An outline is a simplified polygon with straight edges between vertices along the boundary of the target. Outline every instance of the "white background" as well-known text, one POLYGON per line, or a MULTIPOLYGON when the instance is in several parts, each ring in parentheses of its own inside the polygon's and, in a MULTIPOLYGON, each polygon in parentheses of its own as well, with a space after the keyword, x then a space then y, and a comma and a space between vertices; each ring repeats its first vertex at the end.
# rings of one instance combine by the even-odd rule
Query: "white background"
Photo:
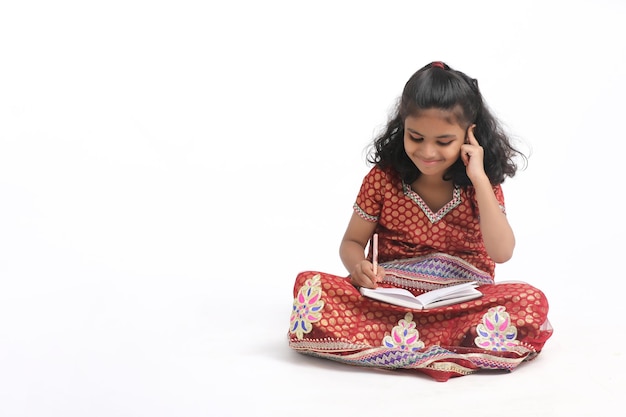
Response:
POLYGON ((0 9, 0 416, 307 416, 384 415, 589 416, 621 406, 625 379, 622 285, 624 236, 623 191, 626 4, 618 0, 502 2, 434 1, 123 1, 2 2, 0 9), (528 168, 504 184, 508 214, 519 241, 512 261, 497 268, 496 279, 523 279, 542 289, 549 296, 554 335, 539 358, 509 374, 477 374, 440 383, 422 375, 361 369, 298 355, 286 346, 294 276, 306 269, 346 275, 338 256, 338 246, 367 166, 364 153, 411 73, 433 60, 442 60, 476 78, 489 105, 530 155, 528 168))

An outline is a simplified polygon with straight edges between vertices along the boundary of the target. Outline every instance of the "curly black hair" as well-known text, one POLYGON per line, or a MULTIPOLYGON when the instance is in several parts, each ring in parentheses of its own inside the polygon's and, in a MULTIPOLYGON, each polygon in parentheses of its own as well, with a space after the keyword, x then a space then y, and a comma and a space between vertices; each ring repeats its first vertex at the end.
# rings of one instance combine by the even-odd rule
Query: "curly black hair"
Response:
MULTIPOLYGON (((520 156, 526 163, 526 156, 512 146, 511 141, 496 118, 492 115, 484 101, 476 80, 459 71, 453 69, 443 62, 432 62, 414 73, 407 82, 397 105, 388 122, 384 131, 373 142, 367 158, 368 162, 375 164, 381 168, 393 167, 406 183, 412 183, 422 174, 404 151, 404 122, 407 116, 418 116, 420 111, 434 108, 449 111, 460 125, 465 129, 475 123, 474 133, 484 150, 484 170, 493 185, 501 184, 508 177, 513 177, 518 169, 515 157, 520 156)), ((460 157, 447 171, 444 178, 452 181, 456 185, 463 186, 472 185, 460 157)))

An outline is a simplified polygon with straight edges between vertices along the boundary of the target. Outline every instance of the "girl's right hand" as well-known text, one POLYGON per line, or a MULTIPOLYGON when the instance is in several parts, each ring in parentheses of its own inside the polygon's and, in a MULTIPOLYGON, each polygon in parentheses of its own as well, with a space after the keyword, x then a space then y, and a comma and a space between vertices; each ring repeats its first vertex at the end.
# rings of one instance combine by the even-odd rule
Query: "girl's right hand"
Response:
POLYGON ((357 287, 376 288, 378 282, 382 282, 385 273, 384 269, 378 264, 376 276, 374 273, 373 264, 367 260, 361 260, 354 268, 350 274, 351 283, 357 287))

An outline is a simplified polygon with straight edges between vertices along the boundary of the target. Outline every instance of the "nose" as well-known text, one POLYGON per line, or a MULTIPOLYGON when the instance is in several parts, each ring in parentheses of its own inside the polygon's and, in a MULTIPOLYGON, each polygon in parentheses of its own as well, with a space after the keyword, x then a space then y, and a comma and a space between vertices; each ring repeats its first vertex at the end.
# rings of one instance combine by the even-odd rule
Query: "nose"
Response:
POLYGON ((436 148, 433 144, 425 143, 427 144, 423 144, 421 152, 423 158, 427 159, 431 159, 435 157, 436 155, 436 148))

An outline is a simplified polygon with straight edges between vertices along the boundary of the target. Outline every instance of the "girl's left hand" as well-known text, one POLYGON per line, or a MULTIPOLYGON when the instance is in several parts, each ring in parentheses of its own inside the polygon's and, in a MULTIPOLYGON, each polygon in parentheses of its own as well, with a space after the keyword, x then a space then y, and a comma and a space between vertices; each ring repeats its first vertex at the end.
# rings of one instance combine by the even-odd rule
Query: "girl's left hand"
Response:
POLYGON ((485 176, 483 161, 484 157, 484 151, 473 134, 476 124, 469 126, 466 141, 466 143, 461 146, 461 158, 465 166, 468 177, 473 181, 481 176, 485 176))

